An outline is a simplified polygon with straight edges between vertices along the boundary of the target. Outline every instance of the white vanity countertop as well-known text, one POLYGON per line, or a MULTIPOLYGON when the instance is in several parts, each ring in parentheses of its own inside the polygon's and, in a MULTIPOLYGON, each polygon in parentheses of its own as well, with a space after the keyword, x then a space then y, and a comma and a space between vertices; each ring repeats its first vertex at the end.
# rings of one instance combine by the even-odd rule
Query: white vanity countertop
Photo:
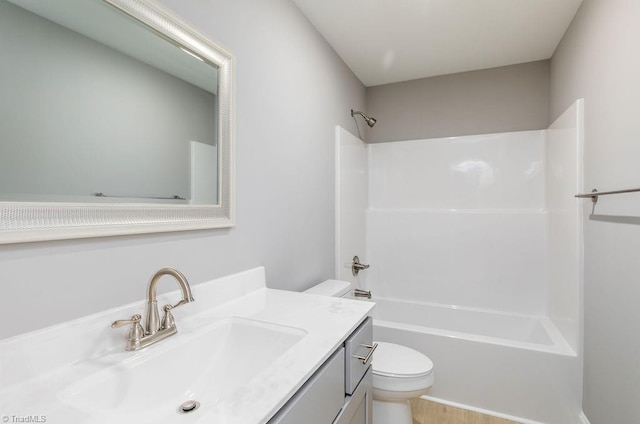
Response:
MULTIPOLYGON (((135 313, 143 314, 143 301, 10 339, 0 340, 0 417, 9 416, 9 422, 20 422, 19 417, 45 417, 47 423, 174 423, 265 424, 305 382, 346 338, 371 313, 374 303, 269 289, 264 286, 264 268, 255 269, 194 286, 192 290, 196 302, 182 306, 174 311, 179 334, 137 352, 124 352, 125 328, 112 330, 109 326, 113 320, 127 318, 135 313), (60 395, 71 386, 109 367, 116 367, 124 361, 141 361, 155 349, 169 349, 205 327, 214 325, 230 317, 246 318, 303 330, 306 334, 275 361, 256 374, 254 378, 224 400, 199 398, 197 393, 185 393, 184 400, 159 399, 152 415, 117 412, 97 413, 89 408, 73 404, 60 395), (181 415, 176 412, 180 402, 192 398, 201 401, 201 407, 191 414, 181 415)), ((115 398, 142 395, 124 379, 119 382, 115 398)), ((158 369, 157 373, 168 375, 182 371, 179 363, 168 369, 158 369)), ((177 292, 158 297, 161 305, 165 298, 175 302, 177 292)), ((260 355, 260 345, 251 347, 260 355)))

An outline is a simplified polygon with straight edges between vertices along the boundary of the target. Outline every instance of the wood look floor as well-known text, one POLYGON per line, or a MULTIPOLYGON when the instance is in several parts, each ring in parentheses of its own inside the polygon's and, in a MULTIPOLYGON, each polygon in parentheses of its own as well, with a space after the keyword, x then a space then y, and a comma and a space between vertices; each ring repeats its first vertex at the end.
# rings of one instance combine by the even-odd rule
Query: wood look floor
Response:
POLYGON ((411 402, 414 424, 519 424, 513 421, 486 415, 471 411, 429 401, 420 398, 411 402))

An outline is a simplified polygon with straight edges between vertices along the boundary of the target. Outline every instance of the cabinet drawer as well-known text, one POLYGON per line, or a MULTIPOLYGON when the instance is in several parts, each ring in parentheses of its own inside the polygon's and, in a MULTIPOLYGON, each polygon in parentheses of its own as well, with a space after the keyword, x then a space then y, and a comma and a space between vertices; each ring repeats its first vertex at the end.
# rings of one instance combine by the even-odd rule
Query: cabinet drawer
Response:
POLYGON ((267 424, 324 424, 331 423, 339 413, 344 403, 344 395, 343 391, 345 370, 344 348, 341 348, 330 358, 324 364, 267 424))
POLYGON ((345 343, 346 366, 345 379, 345 393, 351 395, 360 381, 371 365, 373 345, 373 340, 372 318, 368 317, 352 334, 345 343))

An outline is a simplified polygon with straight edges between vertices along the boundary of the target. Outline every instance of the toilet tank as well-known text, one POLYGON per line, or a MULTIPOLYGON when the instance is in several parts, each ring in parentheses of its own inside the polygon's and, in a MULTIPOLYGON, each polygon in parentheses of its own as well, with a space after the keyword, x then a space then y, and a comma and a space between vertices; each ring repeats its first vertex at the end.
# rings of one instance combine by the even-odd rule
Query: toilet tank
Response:
POLYGON ((351 283, 346 281, 336 280, 327 280, 304 291, 307 293, 331 297, 341 297, 345 295, 350 292, 351 288, 351 283))

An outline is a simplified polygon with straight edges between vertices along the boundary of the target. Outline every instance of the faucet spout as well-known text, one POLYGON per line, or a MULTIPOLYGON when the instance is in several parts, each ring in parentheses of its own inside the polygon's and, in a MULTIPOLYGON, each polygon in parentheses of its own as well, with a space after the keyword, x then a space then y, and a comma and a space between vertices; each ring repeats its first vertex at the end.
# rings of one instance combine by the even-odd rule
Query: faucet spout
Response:
POLYGON ((157 284, 160 278, 165 275, 169 275, 174 277, 181 289, 183 298, 177 304, 173 305, 171 309, 190 302, 194 301, 189 284, 185 276, 179 271, 173 268, 162 268, 152 278, 148 287, 148 298, 145 325, 145 335, 152 335, 159 331, 161 328, 157 304, 157 284))

